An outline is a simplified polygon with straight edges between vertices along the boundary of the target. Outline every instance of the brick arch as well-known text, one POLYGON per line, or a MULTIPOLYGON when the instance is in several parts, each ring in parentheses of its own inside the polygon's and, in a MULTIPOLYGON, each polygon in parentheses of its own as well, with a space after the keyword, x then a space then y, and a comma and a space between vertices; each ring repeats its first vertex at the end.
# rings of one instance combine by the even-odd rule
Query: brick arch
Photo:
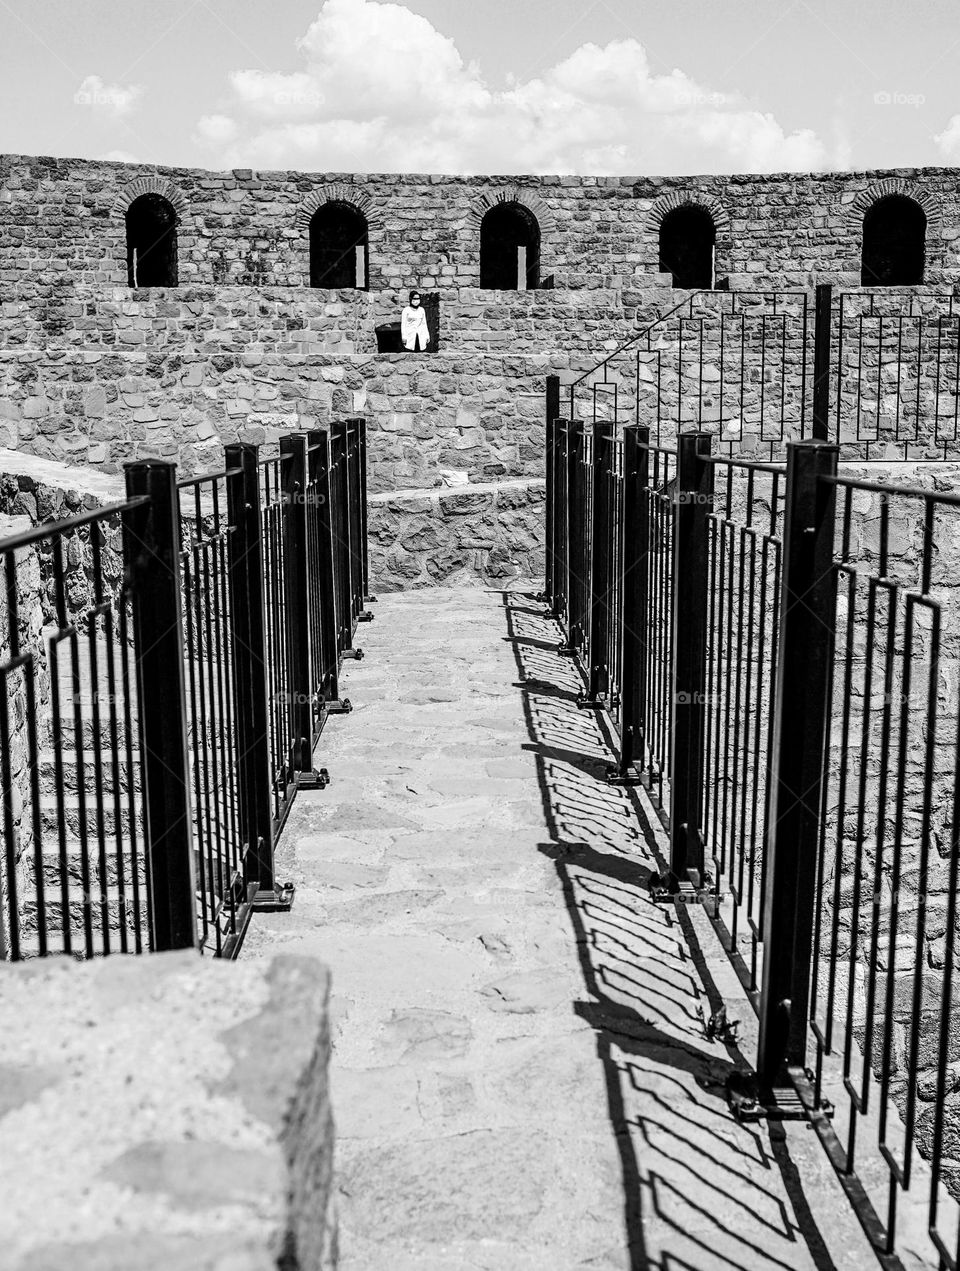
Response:
POLYGON ((368 193, 356 186, 343 183, 336 183, 317 187, 304 198, 297 212, 296 223, 300 229, 308 229, 313 216, 320 207, 332 202, 344 203, 355 209, 366 218, 368 229, 378 228, 380 224, 372 199, 368 193))
POLYGON ((174 209, 177 221, 181 220, 187 210, 187 201, 182 192, 168 179, 158 176, 139 177, 128 183, 115 195, 111 210, 114 215, 123 216, 134 201, 144 194, 155 193, 166 199, 174 209))
POLYGON ((653 233, 658 234, 663 221, 669 213, 681 207, 700 207, 709 213, 713 221, 717 240, 730 234, 730 217, 723 205, 716 197, 706 194, 693 194, 681 191, 672 191, 657 198, 651 206, 647 215, 647 224, 653 233))
POLYGON ((850 230, 858 234, 862 231, 863 218, 870 207, 885 197, 896 194, 910 199, 921 207, 926 217, 927 229, 939 229, 941 224, 941 209, 939 200, 935 195, 922 189, 906 179, 890 177, 882 180, 861 191, 843 210, 843 219, 850 230))
POLYGON ((491 208, 503 204, 518 203, 527 208, 536 218, 542 238, 556 232, 556 221, 554 215, 542 198, 535 193, 524 188, 514 186, 480 192, 471 202, 468 212, 468 222, 478 232, 484 217, 491 208))

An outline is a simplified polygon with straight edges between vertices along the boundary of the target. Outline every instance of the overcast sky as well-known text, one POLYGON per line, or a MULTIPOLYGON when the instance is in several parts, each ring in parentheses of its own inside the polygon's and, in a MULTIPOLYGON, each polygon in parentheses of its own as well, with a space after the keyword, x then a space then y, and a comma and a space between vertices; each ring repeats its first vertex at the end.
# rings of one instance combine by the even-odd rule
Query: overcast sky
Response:
POLYGON ((960 164, 960 3, 956 0, 406 0, 64 0, 0 0, 0 151, 211 167, 299 168, 310 171, 558 172, 630 175, 827 169, 960 164))

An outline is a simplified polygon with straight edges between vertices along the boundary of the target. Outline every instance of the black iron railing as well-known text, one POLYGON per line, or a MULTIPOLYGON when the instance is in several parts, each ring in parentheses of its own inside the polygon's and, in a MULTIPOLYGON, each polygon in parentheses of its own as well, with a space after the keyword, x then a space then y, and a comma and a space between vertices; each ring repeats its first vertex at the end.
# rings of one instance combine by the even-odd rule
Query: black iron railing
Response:
POLYGON ((362 655, 352 644, 366 594, 364 422, 351 420, 283 438, 279 456, 262 460, 255 445, 228 445, 224 470, 178 481, 174 465, 155 461, 127 465, 127 502, 33 529, 0 542, 4 581, 0 626, 0 770, 3 784, 0 896, 0 958, 63 952, 81 956, 198 945, 221 957, 236 955, 252 911, 287 906, 290 896, 274 877, 274 844, 297 791, 328 779, 313 765, 316 740, 329 712, 350 709, 336 694, 341 658, 362 655))
POLYGON ((814 291, 695 291, 564 387, 564 415, 570 419, 647 427, 655 445, 674 445, 680 431, 710 432, 716 452, 752 459, 783 460, 787 442, 804 439, 837 440, 846 458, 871 460, 960 458, 960 314, 954 294, 867 288, 843 291, 822 283, 814 291))
POLYGON ((146 870, 140 791, 139 701, 131 642, 131 605, 123 581, 122 522, 146 503, 136 499, 23 532, 0 543, 4 574, 0 629, 0 759, 3 851, 0 873, 0 957, 17 959, 34 954, 63 953, 88 957, 117 950, 138 952, 149 947, 150 877, 146 870))
POLYGON ((960 1153, 951 1099, 960 1044, 960 1006, 954 990, 960 847, 960 496, 836 474, 840 447, 813 441, 788 444, 785 466, 716 456, 708 433, 682 433, 673 452, 651 446, 644 428, 556 420, 548 421, 549 530, 545 595, 564 635, 559 649, 578 660, 585 682, 579 705, 605 709, 620 756, 609 779, 646 785, 669 837, 669 856, 652 893, 661 903, 702 902, 715 922, 760 1018, 755 1081, 730 1092, 737 1116, 807 1116, 819 1133, 883 1266, 898 1267, 899 1209, 911 1210, 910 1248, 915 1249, 918 1202, 935 1261, 955 1271, 960 1230, 960 1185, 952 1163, 960 1153))

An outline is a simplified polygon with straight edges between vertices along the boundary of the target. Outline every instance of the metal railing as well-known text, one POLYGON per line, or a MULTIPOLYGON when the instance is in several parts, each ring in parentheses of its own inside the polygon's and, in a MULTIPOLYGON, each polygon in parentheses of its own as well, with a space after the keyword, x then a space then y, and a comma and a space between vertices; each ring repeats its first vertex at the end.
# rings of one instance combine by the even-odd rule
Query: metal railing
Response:
POLYGON ((357 622, 367 618, 363 420, 348 420, 282 439, 279 457, 261 458, 255 445, 228 445, 224 470, 178 481, 174 464, 147 461, 126 466, 127 501, 0 540, 4 584, 0 623, 0 773, 3 785, 0 873, 0 958, 13 959, 56 952, 88 957, 111 952, 198 946, 219 956, 236 956, 254 910, 289 906, 291 893, 274 878, 274 845, 297 791, 327 783, 326 771, 313 767, 315 744, 328 714, 350 709, 337 693, 341 658, 363 654, 352 646, 357 622))
POLYGON ((584 681, 580 707, 605 708, 619 753, 610 781, 645 784, 669 834, 669 858, 651 890, 660 903, 702 903, 716 924, 760 1019, 755 1081, 730 1092, 736 1116, 807 1117, 818 1132, 883 1267, 898 1268, 899 1210, 910 1210, 909 1249, 917 1250, 917 1218, 937 1264, 956 1271, 960 1238, 960 1186, 953 1165, 960 1149, 951 1109, 960 1043, 960 1006, 954 991, 960 848, 960 496, 838 474, 839 446, 812 441, 789 443, 785 466, 716 455, 708 433, 682 433, 673 453, 652 445, 643 427, 548 419, 547 601, 564 634, 559 649, 578 660, 584 681))
POLYGON ((824 283, 813 291, 695 291, 564 387, 565 417, 595 425, 602 422, 647 427, 654 445, 674 445, 681 430, 711 432, 715 449, 741 458, 783 460, 787 442, 804 439, 836 440, 850 460, 933 459, 960 458, 960 312, 953 292, 892 291, 885 289, 838 290, 824 283))

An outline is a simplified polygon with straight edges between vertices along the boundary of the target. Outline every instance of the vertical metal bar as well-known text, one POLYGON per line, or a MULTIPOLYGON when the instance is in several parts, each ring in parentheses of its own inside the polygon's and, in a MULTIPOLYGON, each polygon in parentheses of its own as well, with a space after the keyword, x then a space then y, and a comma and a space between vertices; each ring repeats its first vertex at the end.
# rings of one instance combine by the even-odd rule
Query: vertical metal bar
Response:
POLYGON ((560 376, 550 375, 546 377, 545 410, 545 475, 546 487, 545 510, 545 577, 544 600, 554 608, 553 578, 554 562, 554 544, 553 539, 555 512, 554 451, 556 443, 556 421, 560 413, 560 376))
POLYGON ((326 430, 315 430, 308 434, 309 444, 316 449, 317 544, 316 565, 319 574, 320 622, 320 640, 323 653, 323 666, 317 682, 323 685, 326 700, 331 703, 339 703, 339 645, 337 631, 336 577, 333 512, 331 496, 331 454, 330 439, 326 430))
POLYGON ((286 631, 286 644, 289 655, 289 682, 291 734, 291 763, 294 772, 313 773, 312 757, 314 746, 312 688, 308 606, 309 578, 307 555, 307 439, 305 434, 286 434, 280 439, 283 502, 282 506, 286 631))
POLYGON ((649 518, 647 508, 649 477, 649 427, 629 426, 624 429, 623 486, 623 547, 621 559, 622 585, 621 682, 621 754, 615 778, 626 781, 633 773, 637 755, 642 760, 644 742, 642 732, 646 709, 645 697, 646 679, 644 672, 649 656, 646 624, 648 585, 649 518))
POLYGON ((228 558, 231 634, 233 648, 236 744, 239 767, 240 830, 242 839, 248 844, 244 873, 246 885, 257 883, 257 898, 265 901, 274 889, 274 840, 270 761, 269 695, 265 648, 265 624, 260 490, 257 445, 235 442, 224 449, 228 469, 240 468, 240 472, 227 477, 227 513, 232 532, 229 538, 228 558))
POLYGON ((615 425, 611 422, 597 422, 593 431, 593 463, 592 476, 593 488, 589 583, 589 684, 585 700, 596 704, 607 691, 609 675, 607 652, 611 597, 611 508, 609 478, 615 425))
POLYGON ((837 473, 838 446, 812 441, 788 444, 783 543, 782 592, 774 721, 770 760, 771 803, 767 841, 763 940, 765 948, 760 1005, 760 1032, 757 1069, 763 1083, 774 1085, 784 1061, 802 1066, 805 1057, 822 777, 828 734, 826 711, 835 627, 836 575, 833 560, 835 486, 820 479, 837 473))
POLYGON ((123 517, 125 566, 131 592, 134 650, 139 704, 145 853, 150 884, 150 922, 152 946, 159 951, 197 945, 196 895, 189 786, 186 695, 180 569, 180 523, 175 464, 146 460, 125 466, 127 496, 149 496, 149 501, 126 512, 123 517))
POLYGON ((829 436, 830 360, 832 284, 817 284, 815 296, 813 411, 812 431, 811 435, 814 440, 827 441, 829 436))
POLYGON ((703 754, 706 678, 706 642, 709 554, 709 518, 713 512, 713 471, 710 434, 690 432, 678 437, 677 490, 674 508, 673 607, 670 798, 671 870, 669 889, 674 892, 701 885, 705 851, 700 826, 703 794, 703 754))
POLYGON ((362 569, 362 601, 369 602, 377 599, 370 594, 369 575, 367 485, 367 448, 366 421, 364 417, 357 417, 360 494, 361 553, 362 569))

